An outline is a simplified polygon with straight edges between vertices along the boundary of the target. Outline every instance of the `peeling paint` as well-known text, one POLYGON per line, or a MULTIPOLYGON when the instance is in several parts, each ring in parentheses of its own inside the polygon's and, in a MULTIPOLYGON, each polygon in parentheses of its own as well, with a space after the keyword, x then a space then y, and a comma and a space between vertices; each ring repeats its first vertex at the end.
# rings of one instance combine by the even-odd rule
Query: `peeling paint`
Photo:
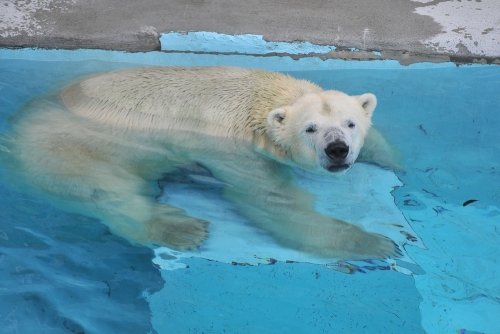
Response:
POLYGON ((281 53, 293 55, 304 54, 324 54, 335 50, 336 46, 326 45, 318 45, 307 42, 296 42, 292 43, 286 42, 269 42, 265 40, 262 35, 245 34, 237 35, 230 35, 213 32, 192 32, 186 33, 171 32, 162 34, 160 38, 161 50, 168 51, 212 52, 225 53, 256 54, 281 53))
POLYGON ((439 52, 481 55, 482 56, 498 56, 500 48, 500 22, 498 14, 500 11, 500 1, 496 0, 484 0, 479 3, 471 1, 439 1, 441 2, 422 0, 411 0, 413 1, 427 4, 417 8, 415 12, 419 14, 429 16, 442 26, 442 32, 432 37, 422 41, 427 47, 439 52))
MULTIPOLYGON (((231 55, 184 53, 168 53, 156 51, 143 53, 125 53, 120 51, 98 50, 52 50, 24 48, 20 49, 0 49, 0 59, 15 59, 45 61, 84 61, 96 59, 105 59, 110 62, 123 62, 133 64, 139 64, 155 66, 191 66, 195 63, 199 66, 214 66, 223 64, 229 66, 240 66, 252 68, 260 68, 273 71, 293 71, 299 69, 303 71, 324 70, 334 68, 340 70, 354 69, 358 70, 377 69, 430 69, 455 68, 455 64, 451 62, 434 63, 424 62, 414 63, 407 66, 401 65, 398 61, 386 59, 367 61, 351 61, 339 59, 329 59, 323 60, 317 57, 302 58, 295 60, 289 57, 255 57, 247 55, 231 55)), ((483 66, 471 64, 467 67, 483 66)))
MULTIPOLYGON (((186 33, 171 32, 161 34, 160 41, 162 51, 175 52, 185 52, 232 55, 251 55, 255 56, 259 55, 268 56, 274 55, 287 56, 297 59, 304 57, 321 57, 321 59, 337 58, 346 59, 366 59, 373 60, 382 59, 383 55, 381 51, 368 51, 353 47, 345 48, 332 45, 319 45, 308 42, 274 42, 266 41, 262 35, 245 34, 241 35, 232 35, 213 32, 192 32, 186 33)), ((369 29, 365 29, 366 35, 369 35, 369 29)))
POLYGON ((69 5, 73 5, 76 0, 20 0, 16 1, 4 0, 0 2, 0 37, 12 37, 25 35, 30 36, 42 35, 47 33, 47 28, 45 22, 41 22, 37 19, 35 14, 39 11, 52 11, 54 10, 65 11, 69 5))

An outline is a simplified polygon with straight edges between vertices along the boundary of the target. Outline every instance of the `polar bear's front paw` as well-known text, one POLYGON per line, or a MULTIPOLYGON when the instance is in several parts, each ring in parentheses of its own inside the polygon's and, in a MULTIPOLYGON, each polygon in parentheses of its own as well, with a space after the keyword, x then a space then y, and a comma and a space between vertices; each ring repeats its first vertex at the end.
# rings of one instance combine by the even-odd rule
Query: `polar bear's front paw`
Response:
POLYGON ((152 242, 161 244, 179 250, 190 250, 198 248, 208 236, 208 222, 189 217, 185 217, 179 221, 170 221, 167 219, 158 218, 151 221, 149 225, 149 235, 152 242))
POLYGON ((375 234, 364 232, 362 236, 358 236, 358 238, 352 238, 351 245, 347 248, 354 254, 356 254, 356 258, 366 258, 364 259, 373 258, 397 258, 402 256, 402 251, 395 242, 388 238, 379 234, 375 234))

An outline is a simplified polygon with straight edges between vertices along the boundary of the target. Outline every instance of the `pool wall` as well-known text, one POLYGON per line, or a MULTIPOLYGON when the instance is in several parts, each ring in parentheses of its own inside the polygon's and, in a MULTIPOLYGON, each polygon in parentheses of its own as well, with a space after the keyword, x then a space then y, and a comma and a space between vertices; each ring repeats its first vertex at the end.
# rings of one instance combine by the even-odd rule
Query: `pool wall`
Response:
MULTIPOLYGON (((497 148, 486 149, 480 158, 487 166, 488 178, 472 175, 475 182, 461 185, 460 189, 452 188, 460 182, 455 179, 468 172, 461 169, 455 176, 438 169, 428 170, 429 162, 418 146, 432 147, 437 141, 429 138, 428 133, 439 133, 441 114, 435 116, 437 122, 431 122, 424 110, 415 110, 411 104, 440 86, 446 94, 452 92, 445 82, 459 81, 461 98, 428 97, 430 102, 416 105, 434 110, 458 109, 477 108, 481 112, 477 118, 473 112, 462 115, 480 123, 473 126, 484 133, 475 139, 484 145, 498 139, 496 131, 500 125, 499 117, 489 114, 492 101, 478 106, 464 102, 464 94, 469 100, 479 95, 493 101, 498 87, 499 67, 492 65, 470 65, 457 67, 454 63, 419 63, 406 67, 394 60, 377 60, 368 62, 350 61, 304 57, 296 60, 285 56, 264 56, 201 54, 194 52, 168 52, 127 53, 115 51, 83 50, 74 51, 21 49, 13 50, 1 49, 0 58, 6 72, 19 61, 31 62, 32 70, 44 69, 49 77, 51 65, 55 68, 64 63, 67 68, 58 70, 75 76, 74 65, 92 66, 79 68, 79 73, 143 65, 228 65, 250 67, 286 72, 352 93, 373 88, 380 99, 379 114, 384 113, 384 109, 391 110, 397 124, 411 124, 411 130, 403 126, 393 127, 388 116, 375 117, 375 124, 388 131, 395 141, 400 137, 410 137, 422 140, 403 144, 414 156, 406 158, 417 172, 399 175, 405 185, 395 191, 395 202, 427 246, 427 250, 409 247, 408 251, 425 273, 407 276, 394 272, 376 272, 354 278, 364 280, 355 284, 351 276, 307 266, 288 267, 284 264, 259 270, 271 272, 265 275, 288 277, 274 282, 288 282, 290 291, 299 289, 302 281, 319 276, 324 279, 312 281, 308 284, 317 283, 317 291, 324 303, 335 300, 352 305, 361 299, 368 310, 379 308, 380 299, 388 300, 387 309, 373 318, 347 313, 337 320, 337 329, 349 330, 355 324, 365 328, 382 324, 380 332, 397 332, 402 329, 417 333, 420 329, 405 322, 415 323, 415 317, 421 317, 422 329, 429 333, 451 332, 464 329, 494 334, 500 327, 496 318, 500 311, 498 290, 498 252, 499 192, 492 184, 499 184, 499 175, 491 169, 500 155, 497 148), (480 198, 479 206, 462 206, 462 202, 471 198, 480 198), (337 286, 349 289, 348 296, 338 295, 337 286), (474 77, 487 78, 483 86, 474 81, 474 77), (377 282, 390 282, 392 275, 397 275, 389 286, 377 282), (415 206, 404 205, 416 202, 415 206), (333 72, 335 77, 327 77, 333 72)), ((198 311, 201 318, 197 319, 192 306, 200 304, 211 296, 202 296, 205 291, 195 272, 176 271, 163 274, 166 287, 150 298, 155 328, 160 332, 182 328, 183 323, 172 323, 161 314, 166 311, 175 318, 194 317, 202 327, 212 326, 213 332, 241 324, 245 309, 235 304, 233 320, 219 319, 213 314, 211 324, 202 319, 203 312, 213 308, 211 304, 198 311), (175 288, 179 285, 188 289, 196 287, 191 297, 178 296, 179 305, 168 304, 169 297, 182 290, 175 288)), ((255 301, 275 293, 276 287, 254 285, 260 274, 249 268, 228 268, 213 262, 214 272, 221 279, 210 286, 227 286, 228 300, 238 301, 246 296, 255 301), (230 285, 235 279, 242 284, 230 285)), ((279 318, 289 318, 298 313, 319 324, 328 322, 329 314, 321 314, 319 305, 286 307, 287 302, 284 298, 280 304, 282 315, 271 316, 262 318, 262 328, 279 318)), ((42 88, 34 81, 31 94, 51 90, 65 82, 64 76, 58 76, 56 80, 47 80, 42 88)), ((252 312, 260 313, 256 306, 248 305, 252 312)), ((196 269, 198 260, 194 259, 189 264, 196 269)), ((11 105, 8 109, 12 112, 17 106, 11 105)), ((460 161, 460 154, 452 158, 460 161)), ((18 80, 30 80, 27 76, 18 80)))
MULTIPOLYGON (((497 105, 500 75, 498 66, 471 65, 456 67, 456 63, 500 63, 500 1, 421 0, 341 1, 215 1, 110 0, 92 1, 33 0, 29 1, 5 1, 0 4, 0 46, 21 49, 0 49, 0 115, 3 121, 34 96, 49 92, 83 75, 120 68, 149 65, 232 65, 280 71, 354 94, 372 90, 380 100, 374 123, 405 151, 406 172, 397 174, 401 186, 395 186, 391 194, 396 208, 423 243, 425 249, 407 244, 406 251, 416 264, 405 274, 391 270, 369 270, 349 275, 318 265, 280 262, 272 266, 233 266, 200 258, 183 259, 190 270, 159 271, 149 260, 156 254, 113 236, 96 221, 69 215, 5 187, 0 190, 7 199, 2 201, 0 236, 0 265, 12 270, 0 271, 0 318, 7 333, 105 331, 177 333, 186 332, 264 332, 276 325, 289 332, 408 333, 500 333, 499 246, 500 215, 498 130, 500 122, 497 105), (71 222, 82 222, 88 227, 77 230, 81 238, 71 237, 71 222), (130 321, 122 324, 121 306, 130 321), (38 230, 31 225, 33 219, 41 224, 38 230), (148 304, 144 298, 133 299, 146 293, 148 304)), ((0 132, 8 130, 8 122, 0 121, 0 132)))

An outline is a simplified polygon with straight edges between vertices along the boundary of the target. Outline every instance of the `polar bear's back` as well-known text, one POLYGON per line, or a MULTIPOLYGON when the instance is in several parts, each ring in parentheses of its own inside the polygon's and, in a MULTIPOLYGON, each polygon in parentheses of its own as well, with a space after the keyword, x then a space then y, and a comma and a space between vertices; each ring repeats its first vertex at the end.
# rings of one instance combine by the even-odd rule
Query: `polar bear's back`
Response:
POLYGON ((244 136, 251 123, 250 117, 254 118, 307 92, 319 88, 305 81, 297 80, 281 74, 262 71, 228 67, 195 67, 191 68, 173 67, 135 69, 108 73, 89 78, 74 84, 63 90, 60 96, 62 101, 69 111, 90 120, 116 127, 145 130, 181 130, 206 132, 212 135, 233 136, 240 134, 244 136))

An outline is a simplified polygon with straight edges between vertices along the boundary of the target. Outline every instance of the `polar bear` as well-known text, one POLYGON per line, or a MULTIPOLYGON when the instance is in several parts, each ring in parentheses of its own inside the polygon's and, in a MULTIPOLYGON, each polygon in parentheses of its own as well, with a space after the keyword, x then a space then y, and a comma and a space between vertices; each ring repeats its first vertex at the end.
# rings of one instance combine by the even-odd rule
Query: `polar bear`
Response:
MULTIPOLYGON (((390 239, 363 230, 346 222, 315 212, 313 195, 294 184, 293 168, 298 167, 327 174, 347 171, 356 160, 371 126, 371 117, 377 102, 373 94, 350 96, 338 91, 325 91, 313 83, 282 74, 250 69, 227 67, 162 67, 132 69, 96 75, 70 85, 51 97, 34 101, 14 119, 12 140, 9 149, 28 183, 45 192, 66 209, 101 219, 115 233, 144 245, 164 245, 181 250, 197 248, 207 237, 207 222, 189 215, 183 210, 155 200, 160 191, 156 183, 163 175, 185 167, 202 166, 224 185, 224 195, 246 218, 285 246, 322 256, 354 259, 391 257, 400 254, 398 248, 390 239)), ((386 144, 376 134, 366 156, 384 156, 376 150, 386 144)))

